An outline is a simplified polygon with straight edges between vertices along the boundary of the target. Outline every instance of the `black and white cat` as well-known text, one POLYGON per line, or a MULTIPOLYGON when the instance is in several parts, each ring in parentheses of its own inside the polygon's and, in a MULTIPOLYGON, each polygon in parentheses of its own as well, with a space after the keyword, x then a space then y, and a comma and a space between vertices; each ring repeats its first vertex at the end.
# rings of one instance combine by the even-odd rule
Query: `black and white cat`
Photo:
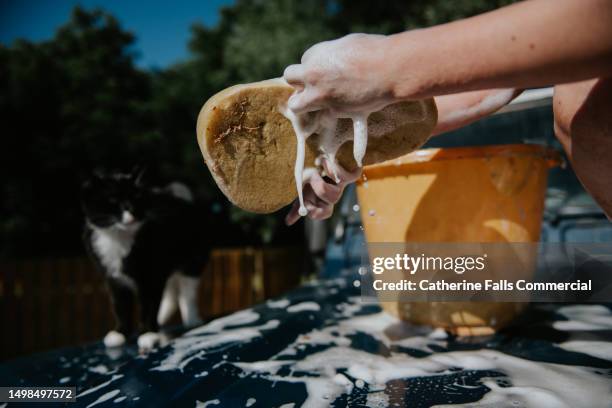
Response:
POLYGON ((100 270, 105 274, 117 323, 117 327, 105 336, 104 342, 107 347, 115 347, 124 344, 127 337, 137 329, 133 309, 137 302, 140 307, 141 333, 138 338, 138 347, 147 350, 156 346, 162 338, 158 328, 169 322, 178 308, 184 325, 190 327, 198 325, 201 321, 198 310, 198 288, 201 271, 209 256, 210 246, 206 228, 206 216, 200 212, 192 202, 190 191, 182 184, 174 183, 163 189, 147 187, 138 172, 126 173, 95 174, 82 187, 82 205, 86 219, 84 239, 88 252, 100 270))

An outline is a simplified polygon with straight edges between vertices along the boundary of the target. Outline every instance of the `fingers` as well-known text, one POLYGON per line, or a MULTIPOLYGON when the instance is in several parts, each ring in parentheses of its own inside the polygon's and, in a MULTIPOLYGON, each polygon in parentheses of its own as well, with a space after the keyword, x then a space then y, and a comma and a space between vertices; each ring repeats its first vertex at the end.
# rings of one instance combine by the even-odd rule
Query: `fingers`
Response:
MULTIPOLYGON (((312 185, 311 183, 304 186, 304 202, 305 206, 308 211, 308 217, 315 220, 322 220, 330 217, 333 212, 334 204, 325 200, 318 195, 312 185)), ((339 187, 324 182, 322 178, 318 176, 319 181, 315 181, 315 184, 318 191, 328 198, 334 198, 336 202, 340 197, 342 191, 339 187), (328 185, 323 187, 321 183, 328 185)), ((296 223, 301 217, 298 212, 299 208, 299 201, 295 200, 290 211, 285 218, 285 223, 290 226, 296 223)))
POLYGON ((285 70, 283 74, 284 79, 291 85, 295 87, 303 88, 305 83, 304 78, 304 66, 300 64, 295 64, 288 66, 285 70))
POLYGON ((316 220, 320 220, 328 218, 332 215, 333 211, 334 205, 323 200, 318 197, 310 186, 306 186, 304 193, 304 202, 307 209, 309 218, 316 220))
POLYGON ((284 72, 283 77, 290 85, 296 88, 296 92, 288 99, 288 107, 296 113, 301 113, 315 111, 324 108, 317 103, 321 100, 319 93, 312 88, 306 85, 305 74, 305 67, 301 64, 295 64, 287 67, 284 72))
MULTIPOLYGON (((331 204, 326 204, 325 206, 321 207, 314 207, 314 206, 308 210, 309 212, 308 217, 314 220, 323 220, 328 218, 332 216, 334 206, 331 204)), ((307 210, 308 208, 310 206, 307 206, 307 210)))
POLYGON ((285 222, 287 226, 290 226, 296 223, 301 217, 298 212, 299 208, 299 201, 296 199, 293 203, 291 208, 289 212, 285 218, 285 222))
POLYGON ((317 173, 312 175, 310 179, 310 185, 315 195, 326 203, 331 204, 335 204, 340 198, 342 194, 343 188, 339 185, 328 183, 317 173))
POLYGON ((326 173, 327 174, 333 177, 338 176, 337 184, 342 190, 347 185, 356 181, 361 177, 362 170, 363 169, 359 167, 354 170, 350 172, 345 169, 338 163, 333 165, 329 162, 327 158, 324 158, 323 163, 323 167, 326 173))
POLYGON ((321 103, 321 98, 319 92, 314 90, 310 87, 306 87, 301 91, 292 94, 288 101, 288 107, 293 111, 297 113, 302 113, 315 111, 320 110, 325 108, 321 103))

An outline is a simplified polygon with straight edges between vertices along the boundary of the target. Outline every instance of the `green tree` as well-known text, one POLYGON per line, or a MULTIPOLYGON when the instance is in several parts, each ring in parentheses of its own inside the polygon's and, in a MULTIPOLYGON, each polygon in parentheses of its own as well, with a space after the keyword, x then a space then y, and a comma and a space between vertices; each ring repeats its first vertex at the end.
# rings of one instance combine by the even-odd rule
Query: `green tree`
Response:
POLYGON ((211 179, 196 143, 195 126, 197 115, 204 102, 216 92, 231 85, 280 76, 285 66, 298 62, 301 54, 313 44, 353 32, 390 33, 441 23, 476 14, 507 4, 512 0, 403 0, 374 3, 364 0, 237 0, 232 6, 222 9, 219 21, 214 27, 194 25, 190 42, 190 57, 185 61, 160 71, 146 72, 134 65, 134 36, 120 26, 113 16, 100 10, 86 11, 77 7, 51 40, 38 43, 18 41, 8 47, 0 46, 0 118, 6 131, 0 142, 0 192, 0 254, 13 256, 81 252, 80 231, 82 222, 78 196, 80 178, 96 167, 118 168, 144 163, 163 180, 183 179, 195 188, 198 197, 219 202, 233 213, 233 220, 261 241, 284 242, 300 239, 300 229, 283 227, 283 212, 267 216, 248 214, 230 206, 211 179))
POLYGON ((1 251, 14 255, 39 254, 79 250, 81 221, 78 196, 80 176, 96 166, 122 166, 145 151, 155 152, 154 138, 148 138, 143 124, 147 123, 145 107, 150 95, 150 81, 148 75, 135 68, 130 48, 134 39, 130 33, 123 31, 113 17, 101 11, 88 12, 76 7, 70 21, 59 29, 53 39, 38 44, 22 41, 0 49, 2 61, 0 112, 5 129, 0 148, 3 169, 0 176, 3 191, 1 229, 1 251))

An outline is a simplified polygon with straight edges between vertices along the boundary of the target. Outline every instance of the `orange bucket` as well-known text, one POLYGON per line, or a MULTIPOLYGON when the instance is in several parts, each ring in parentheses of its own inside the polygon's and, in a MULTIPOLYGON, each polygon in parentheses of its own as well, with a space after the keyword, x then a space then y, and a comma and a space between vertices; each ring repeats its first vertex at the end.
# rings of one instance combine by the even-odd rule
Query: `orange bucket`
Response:
MULTIPOLYGON (((358 184, 357 190, 366 239, 368 243, 437 242, 539 242, 547 179, 548 169, 560 163, 560 156, 555 150, 539 145, 516 144, 474 147, 425 149, 414 152, 395 160, 364 167, 364 176, 358 184)), ((525 308, 523 303, 447 302, 381 302, 384 309, 410 322, 437 326, 462 334, 479 334, 504 326, 525 308)))

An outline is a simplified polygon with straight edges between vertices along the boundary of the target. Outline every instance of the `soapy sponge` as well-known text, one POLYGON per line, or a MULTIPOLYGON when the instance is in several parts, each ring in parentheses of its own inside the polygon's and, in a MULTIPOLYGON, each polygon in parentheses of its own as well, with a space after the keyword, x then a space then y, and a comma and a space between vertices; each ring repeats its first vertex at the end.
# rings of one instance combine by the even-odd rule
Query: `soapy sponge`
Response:
MULTIPOLYGON (((280 78, 260 82, 230 87, 216 94, 207 101, 200 112, 197 123, 197 139, 206 163, 219 187, 232 203, 245 210, 258 213, 271 213, 289 204, 297 197, 294 173, 297 140, 290 121, 282 115, 278 108, 284 105, 294 89, 280 78)), ((417 149, 427 141, 436 123, 437 113, 433 99, 395 103, 378 112, 371 113, 368 118, 368 141, 366 153, 363 161, 364 165, 373 164, 399 157, 417 149)), ((357 166, 353 156, 352 141, 348 141, 340 147, 336 157, 339 164, 348 170, 354 170, 357 166)), ((305 161, 305 167, 314 167, 315 159, 319 153, 319 135, 315 134, 307 139, 305 161)), ((336 131, 339 137, 354 130, 351 119, 340 119, 336 131)))

